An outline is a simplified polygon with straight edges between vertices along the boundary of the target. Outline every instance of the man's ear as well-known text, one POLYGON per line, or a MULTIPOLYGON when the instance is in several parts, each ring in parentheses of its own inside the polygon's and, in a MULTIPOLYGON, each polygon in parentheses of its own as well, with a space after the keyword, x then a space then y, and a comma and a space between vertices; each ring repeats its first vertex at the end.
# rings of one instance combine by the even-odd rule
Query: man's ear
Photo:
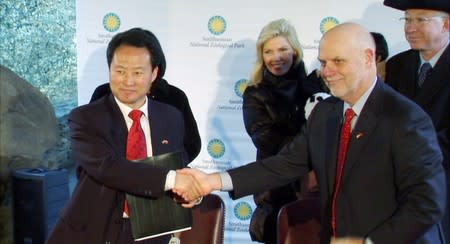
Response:
POLYGON ((158 66, 154 68, 152 72, 152 80, 151 82, 153 83, 155 81, 159 74, 159 66, 158 66))
POLYGON ((375 62, 376 62, 375 52, 376 51, 370 48, 368 48, 364 51, 366 55, 366 64, 370 65, 370 63, 375 62))
POLYGON ((444 27, 443 31, 445 32, 449 32, 450 28, 450 16, 446 16, 448 17, 445 17, 444 22, 444 27))

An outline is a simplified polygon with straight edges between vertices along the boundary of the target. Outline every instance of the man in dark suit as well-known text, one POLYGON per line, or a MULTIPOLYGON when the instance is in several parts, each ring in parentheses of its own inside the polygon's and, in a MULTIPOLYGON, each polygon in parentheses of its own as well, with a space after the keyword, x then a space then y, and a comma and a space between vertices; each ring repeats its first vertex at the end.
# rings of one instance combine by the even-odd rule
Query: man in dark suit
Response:
MULTIPOLYGON (((184 144, 188 157, 189 162, 193 161, 199 154, 201 147, 201 140, 196 121, 193 114, 186 94, 180 89, 170 84, 163 78, 166 64, 165 57, 159 67, 159 71, 155 80, 152 84, 148 97, 151 99, 174 106, 182 112, 184 123, 185 133, 184 144)), ((111 93, 110 84, 108 82, 97 87, 94 91, 89 102, 93 102, 102 97, 111 93)))
POLYGON ((335 27, 324 34, 319 45, 319 60, 321 64, 321 73, 333 96, 318 103, 300 133, 276 155, 255 163, 251 163, 224 173, 206 174, 194 169, 185 169, 181 172, 194 175, 203 187, 203 194, 216 190, 229 190, 234 199, 283 184, 296 177, 306 175, 309 170, 315 170, 320 191, 322 219, 321 243, 384 243, 424 243, 435 244, 444 243, 439 223, 444 211, 446 195, 445 176, 442 164, 442 157, 431 120, 427 114, 413 102, 396 92, 376 76, 375 44, 369 32, 359 24, 345 23, 335 27), (341 134, 347 134, 351 128, 347 153, 342 149, 345 139, 341 134), (347 117, 351 110, 357 115, 352 119, 347 117))
MULTIPOLYGON (((150 197, 159 197, 175 187, 182 188, 196 183, 194 179, 165 169, 128 160, 131 149, 128 144, 127 137, 135 122, 127 116, 132 111, 137 111, 141 114, 140 121, 143 137, 141 146, 132 148, 145 153, 144 157, 176 151, 183 151, 184 124, 181 112, 172 106, 148 99, 147 93, 156 77, 162 52, 159 42, 151 32, 138 28, 134 28, 114 36, 107 47, 107 58, 110 74, 110 83, 112 94, 104 97, 93 103, 79 107, 70 112, 69 119, 73 160, 78 164, 77 171, 78 183, 70 200, 46 243, 88 243, 123 244, 134 243, 127 214, 124 210, 125 193, 150 197)), ((164 236, 159 238, 151 239, 143 243, 168 243, 170 236, 164 236)))
MULTIPOLYGON (((385 0, 383 4, 404 11, 404 32, 411 49, 398 54, 388 60, 386 68, 386 82, 399 92, 416 102, 431 118, 435 127, 439 143, 444 156, 443 164, 446 171, 448 190, 450 186, 450 103, 450 73, 449 30, 450 26, 449 13, 449 0, 385 0), (429 63, 431 67, 423 81, 419 82, 420 67, 425 63, 429 63)), ((443 219, 444 227, 447 238, 447 242, 450 242, 450 216, 449 212, 450 208, 450 201, 448 198, 446 215, 443 219)))

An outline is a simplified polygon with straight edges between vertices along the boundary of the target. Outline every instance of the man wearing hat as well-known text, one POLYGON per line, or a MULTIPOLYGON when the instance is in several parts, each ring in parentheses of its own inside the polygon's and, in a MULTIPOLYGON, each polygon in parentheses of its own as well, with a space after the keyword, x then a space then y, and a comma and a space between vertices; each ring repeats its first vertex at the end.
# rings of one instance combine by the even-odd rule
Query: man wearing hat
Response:
MULTIPOLYGON (((411 99, 421 106, 431 117, 437 133, 440 146, 444 156, 443 164, 446 171, 448 189, 450 189, 449 181, 450 177, 449 171, 450 167, 449 157, 450 151, 450 88, 449 61, 450 57, 449 50, 449 0, 384 0, 384 5, 404 11, 404 17, 400 19, 404 22, 404 30, 406 39, 410 45, 411 49, 396 55, 389 59, 386 65, 386 82, 398 91, 411 99)), ((450 244, 449 222, 450 223, 448 190, 447 191, 447 212, 442 221, 445 237, 450 244)))

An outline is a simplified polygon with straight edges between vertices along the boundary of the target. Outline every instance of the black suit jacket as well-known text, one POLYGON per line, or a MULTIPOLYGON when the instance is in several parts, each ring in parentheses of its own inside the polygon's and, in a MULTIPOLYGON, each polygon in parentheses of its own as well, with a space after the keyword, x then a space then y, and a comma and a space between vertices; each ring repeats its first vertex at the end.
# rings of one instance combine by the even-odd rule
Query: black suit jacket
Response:
POLYGON ((396 55, 389 59, 386 65, 386 82, 396 90, 414 101, 418 104, 428 113, 432 120, 437 132, 439 142, 444 155, 444 165, 449 175, 450 135, 450 61, 449 45, 447 47, 440 58, 427 77, 421 89, 417 88, 417 79, 420 62, 419 52, 414 50, 409 50, 396 55))
MULTIPOLYGON (((337 200, 337 236, 347 236, 370 237, 374 243, 442 243, 442 234, 438 223, 443 214, 445 203, 445 176, 442 164, 442 157, 431 120, 417 105, 399 94, 380 80, 376 85, 365 104, 352 133, 339 196, 337 200)), ((306 175, 312 168, 316 173, 321 195, 322 223, 321 241, 328 244, 331 235, 330 218, 330 207, 335 179, 337 151, 340 127, 343 120, 343 101, 332 97, 317 104, 301 133, 276 156, 229 171, 234 187, 231 197, 236 198, 267 189, 287 182, 295 177, 306 175)))
MULTIPOLYGON (((77 165, 78 183, 69 202, 63 211, 47 243, 71 243, 75 244, 84 243, 115 243, 121 230, 123 220, 122 217, 125 192, 142 196, 160 197, 164 192, 164 186, 168 170, 141 163, 136 163, 126 160, 126 144, 128 131, 122 114, 113 96, 109 95, 93 103, 76 108, 68 116, 71 135, 71 144, 73 158, 77 165)), ((172 106, 149 100, 148 105, 153 155, 161 154, 174 151, 183 151, 184 124, 182 114, 172 106)))
MULTIPOLYGON (((152 83, 150 91, 149 98, 160 102, 172 105, 181 111, 183 115, 185 124, 185 133, 184 146, 187 152, 189 158, 189 162, 193 161, 199 154, 201 147, 201 140, 196 121, 194 117, 186 94, 181 89, 169 84, 165 79, 159 78, 152 83)), ((106 95, 112 94, 109 83, 104 83, 95 89, 91 97, 90 102, 92 102, 106 95)))
MULTIPOLYGON (((447 189, 450 189, 450 94, 450 56, 449 47, 447 47, 427 77, 421 90, 417 85, 417 79, 420 62, 419 52, 414 50, 408 50, 396 55, 389 59, 386 65, 386 82, 398 91, 414 101, 424 109, 428 113, 432 120, 435 127, 442 152, 444 156, 443 164, 447 175, 447 189)), ((450 242, 450 199, 447 191, 447 210, 444 219, 444 227, 447 237, 447 243, 450 242)))

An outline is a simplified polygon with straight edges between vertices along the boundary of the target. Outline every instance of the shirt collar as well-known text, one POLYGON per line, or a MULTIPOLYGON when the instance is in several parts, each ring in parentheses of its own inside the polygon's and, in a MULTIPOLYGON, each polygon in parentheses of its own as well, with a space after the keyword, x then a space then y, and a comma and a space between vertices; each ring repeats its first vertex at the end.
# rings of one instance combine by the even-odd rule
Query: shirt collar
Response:
MULTIPOLYGON (((130 120, 132 119, 128 117, 128 115, 133 109, 121 102, 114 96, 114 98, 118 105, 121 112, 126 120, 130 120)), ((146 95, 145 97, 145 101, 143 105, 138 109, 141 111, 142 111, 145 117, 148 117, 148 99, 146 95)))
POLYGON ((358 116, 360 115, 363 108, 369 96, 374 88, 377 81, 377 78, 375 78, 375 80, 369 88, 358 100, 353 106, 352 108, 348 103, 344 102, 343 111, 344 114, 346 110, 351 107, 352 109, 356 114, 358 116))
POLYGON ((443 53, 448 46, 450 44, 446 43, 448 44, 446 45, 437 52, 430 60, 426 61, 423 59, 422 55, 419 55, 421 63, 420 62, 419 70, 422 65, 422 64, 426 62, 430 63, 433 69, 435 65, 436 64, 443 53))

